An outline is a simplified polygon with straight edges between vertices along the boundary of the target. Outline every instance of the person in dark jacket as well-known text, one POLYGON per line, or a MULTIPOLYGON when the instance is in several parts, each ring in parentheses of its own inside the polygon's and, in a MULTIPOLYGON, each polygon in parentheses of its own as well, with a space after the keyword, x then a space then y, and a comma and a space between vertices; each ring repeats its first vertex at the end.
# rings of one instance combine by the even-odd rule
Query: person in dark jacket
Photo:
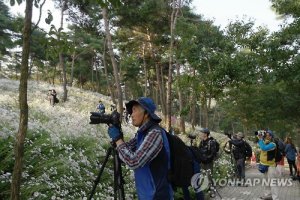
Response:
POLYGON ((120 130, 114 126, 110 126, 108 130, 109 135, 116 145, 116 146, 120 159, 132 169, 134 170, 136 188, 139 200, 173 200, 173 192, 172 187, 167 178, 168 172, 170 168, 170 150, 167 138, 166 133, 159 125, 161 119, 155 114, 156 106, 151 98, 146 97, 142 97, 136 100, 132 100, 126 103, 126 110, 131 116, 133 125, 139 128, 134 138, 127 142, 124 142, 120 130))
POLYGON ((291 137, 287 137, 285 141, 285 153, 289 166, 290 171, 290 175, 293 179, 294 176, 296 176, 297 169, 295 161, 296 161, 297 150, 296 150, 295 146, 292 141, 291 137), (295 171, 293 174, 293 167, 295 171))
POLYGON ((242 185, 242 181, 246 180, 245 179, 245 158, 246 160, 245 151, 245 144, 244 139, 243 141, 244 136, 242 132, 238 132, 237 134, 233 136, 229 142, 232 146, 232 154, 234 158, 235 162, 236 170, 236 174, 237 180, 240 182, 237 182, 237 185, 242 185))
POLYGON ((216 153, 216 142, 214 138, 212 137, 210 137, 210 131, 208 128, 204 128, 200 130, 201 134, 201 139, 200 143, 199 148, 200 151, 202 156, 201 161, 201 168, 207 172, 207 174, 209 182, 209 189, 210 197, 213 198, 216 196, 212 178, 213 170, 214 160, 216 153))

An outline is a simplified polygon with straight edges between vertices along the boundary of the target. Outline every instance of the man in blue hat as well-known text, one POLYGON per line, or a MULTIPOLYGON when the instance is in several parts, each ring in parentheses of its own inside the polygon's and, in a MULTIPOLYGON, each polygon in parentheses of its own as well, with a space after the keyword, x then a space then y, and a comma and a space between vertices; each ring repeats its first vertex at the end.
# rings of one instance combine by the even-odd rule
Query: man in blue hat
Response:
POLYGON ((156 106, 151 98, 146 97, 142 97, 136 100, 132 100, 126 103, 126 110, 131 116, 133 125, 139 128, 134 138, 127 142, 124 142, 122 135, 117 127, 113 126, 109 127, 108 132, 109 136, 116 144, 120 159, 132 169, 134 170, 136 188, 139 200, 169 200, 173 199, 173 191, 171 185, 167 179, 168 171, 170 167, 170 155, 169 144, 165 132, 159 125, 161 119, 155 114, 156 106))
MULTIPOLYGON (((266 129, 265 134, 258 134, 257 136, 259 140, 258 143, 260 150, 261 148, 260 154, 260 158, 259 171, 264 174, 264 178, 267 180, 267 179, 271 180, 275 178, 277 178, 276 165, 275 158, 276 144, 273 142, 274 136, 273 132, 271 130, 267 130, 266 129)), ((265 185, 264 192, 264 196, 260 197, 261 199, 268 200, 278 200, 279 196, 278 192, 279 190, 276 185, 265 185)))

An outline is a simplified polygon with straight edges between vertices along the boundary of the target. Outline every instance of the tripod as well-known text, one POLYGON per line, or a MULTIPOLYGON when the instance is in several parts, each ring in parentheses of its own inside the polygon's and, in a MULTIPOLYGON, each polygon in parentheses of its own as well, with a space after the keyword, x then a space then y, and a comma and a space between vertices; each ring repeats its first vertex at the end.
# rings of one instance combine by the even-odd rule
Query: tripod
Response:
POLYGON ((122 176, 121 163, 120 159, 114 146, 114 144, 112 144, 111 148, 110 146, 106 154, 106 156, 102 166, 101 167, 98 175, 94 182, 94 184, 90 195, 88 199, 89 200, 91 200, 95 192, 97 186, 100 181, 101 176, 104 170, 106 164, 110 155, 111 155, 112 153, 114 162, 113 161, 114 177, 114 200, 118 200, 117 199, 121 200, 125 200, 124 187, 124 181, 122 176))

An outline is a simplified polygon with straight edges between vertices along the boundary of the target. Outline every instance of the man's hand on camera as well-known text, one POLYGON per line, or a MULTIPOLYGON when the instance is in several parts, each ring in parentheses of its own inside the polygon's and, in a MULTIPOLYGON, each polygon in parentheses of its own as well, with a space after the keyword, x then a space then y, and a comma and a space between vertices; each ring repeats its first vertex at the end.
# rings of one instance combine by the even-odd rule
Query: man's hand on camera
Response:
POLYGON ((110 125, 108 129, 108 133, 113 142, 119 141, 118 140, 123 138, 123 135, 119 128, 115 127, 117 126, 110 125))
POLYGON ((257 137, 259 140, 263 139, 263 135, 262 134, 258 134, 257 137))

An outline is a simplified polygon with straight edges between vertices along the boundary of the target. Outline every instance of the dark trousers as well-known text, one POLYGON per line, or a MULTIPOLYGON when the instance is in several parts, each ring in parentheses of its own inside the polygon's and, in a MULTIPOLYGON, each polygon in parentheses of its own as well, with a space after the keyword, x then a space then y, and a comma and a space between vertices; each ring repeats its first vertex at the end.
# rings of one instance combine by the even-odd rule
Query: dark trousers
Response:
POLYGON ((289 166, 290 172, 290 176, 293 176, 294 175, 293 170, 293 166, 295 170, 295 175, 297 171, 296 163, 295 165, 295 160, 291 160, 287 159, 289 166))
POLYGON ((245 159, 243 158, 239 159, 237 159, 236 162, 236 175, 239 180, 245 179, 245 159))
MULTIPOLYGON (((190 194, 188 188, 188 186, 184 187, 182 187, 182 191, 184 196, 184 200, 191 200, 190 194)), ((200 173, 200 166, 198 162, 194 161, 193 165, 194 169, 194 173, 197 174, 195 173, 200 173)), ((204 200, 204 195, 203 191, 198 191, 200 192, 196 192, 196 200, 204 200)))

